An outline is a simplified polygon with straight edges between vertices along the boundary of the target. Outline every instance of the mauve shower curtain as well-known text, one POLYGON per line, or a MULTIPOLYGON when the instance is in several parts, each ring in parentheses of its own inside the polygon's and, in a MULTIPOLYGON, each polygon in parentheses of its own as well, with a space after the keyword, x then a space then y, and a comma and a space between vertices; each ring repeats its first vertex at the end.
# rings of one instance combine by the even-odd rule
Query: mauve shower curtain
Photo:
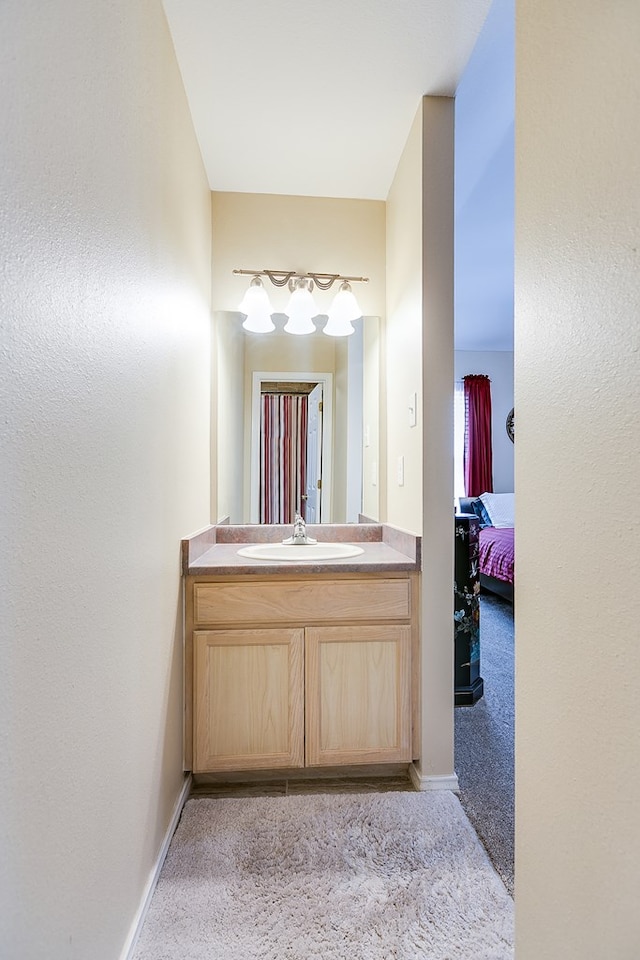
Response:
POLYGON ((305 502, 302 498, 306 491, 306 458, 308 399, 306 395, 277 394, 263 393, 261 404, 260 489, 260 523, 293 523, 296 511, 305 515, 305 502))
POLYGON ((468 375, 463 378, 465 399, 465 423, 464 472, 465 492, 467 497, 476 497, 493 490, 492 467, 491 395, 489 376, 484 375, 468 375))

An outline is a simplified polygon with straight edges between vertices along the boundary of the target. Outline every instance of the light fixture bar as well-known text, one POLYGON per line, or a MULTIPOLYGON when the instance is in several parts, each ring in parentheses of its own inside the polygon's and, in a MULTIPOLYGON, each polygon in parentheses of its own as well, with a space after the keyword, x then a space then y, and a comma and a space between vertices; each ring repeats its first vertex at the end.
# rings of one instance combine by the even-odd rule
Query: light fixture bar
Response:
POLYGON ((262 270, 233 269, 233 275, 260 276, 266 276, 275 285, 281 287, 287 285, 291 280, 302 279, 312 279, 319 289, 327 291, 336 281, 361 282, 365 283, 369 281, 369 277, 344 276, 339 274, 319 273, 310 272, 306 273, 300 273, 295 271, 273 270, 262 269, 262 270))

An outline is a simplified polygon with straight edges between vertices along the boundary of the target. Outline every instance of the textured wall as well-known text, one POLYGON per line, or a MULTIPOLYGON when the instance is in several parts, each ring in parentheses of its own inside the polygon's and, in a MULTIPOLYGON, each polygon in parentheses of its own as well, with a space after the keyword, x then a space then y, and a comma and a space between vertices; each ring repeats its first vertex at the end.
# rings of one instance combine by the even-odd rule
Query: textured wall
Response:
POLYGON ((517 0, 516 229, 516 479, 517 507, 516 662, 517 742, 516 880, 517 960, 635 958, 639 950, 638 867, 640 856, 638 715, 640 615, 638 588, 640 518, 632 500, 640 467, 638 412, 640 405, 640 134, 638 125, 640 8, 631 0, 609 5, 593 0, 517 0))
POLYGON ((2 822, 2 921, 0 955, 23 960, 114 960, 120 953, 181 787, 181 626, 179 538, 208 522, 208 475, 210 224, 209 194, 161 6, 157 0, 76 0, 44 5, 31 0, 8 0, 0 6, 0 66, 3 97, 1 261, 2 557, 3 593, 0 770, 2 822))

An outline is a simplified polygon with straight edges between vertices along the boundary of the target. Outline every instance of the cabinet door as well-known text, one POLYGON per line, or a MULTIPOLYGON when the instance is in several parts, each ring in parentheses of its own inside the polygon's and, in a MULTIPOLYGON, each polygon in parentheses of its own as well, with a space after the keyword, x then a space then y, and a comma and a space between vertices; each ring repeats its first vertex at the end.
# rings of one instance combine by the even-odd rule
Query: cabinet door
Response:
POLYGON ((303 631, 299 629, 279 629, 200 631, 194 633, 195 663, 194 772, 222 771, 304 766, 303 631))
POLYGON ((410 735, 411 725, 410 694, 410 626, 386 625, 382 626, 353 626, 308 628, 305 633, 306 653, 306 762, 308 766, 407 761, 411 759, 410 735))

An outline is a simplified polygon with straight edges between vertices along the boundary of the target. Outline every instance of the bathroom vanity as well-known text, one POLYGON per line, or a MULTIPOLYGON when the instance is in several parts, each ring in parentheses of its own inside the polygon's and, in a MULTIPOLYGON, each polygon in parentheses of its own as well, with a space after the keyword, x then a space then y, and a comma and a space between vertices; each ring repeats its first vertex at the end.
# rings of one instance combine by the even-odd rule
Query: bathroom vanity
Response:
POLYGON ((415 740, 418 724, 418 698, 420 538, 383 524, 364 523, 344 525, 315 525, 307 530, 321 545, 355 543, 363 551, 354 556, 306 560, 298 548, 292 561, 281 558, 254 559, 238 553, 249 545, 279 543, 291 533, 291 527, 214 525, 182 542, 185 598, 185 768, 196 773, 286 770, 371 764, 409 763, 416 757, 415 740))

